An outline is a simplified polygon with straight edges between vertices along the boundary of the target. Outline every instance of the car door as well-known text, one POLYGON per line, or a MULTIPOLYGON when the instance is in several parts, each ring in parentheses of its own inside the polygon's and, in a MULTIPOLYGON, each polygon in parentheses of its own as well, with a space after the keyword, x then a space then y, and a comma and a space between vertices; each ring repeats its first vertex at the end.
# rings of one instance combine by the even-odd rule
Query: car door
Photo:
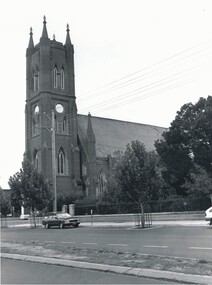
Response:
POLYGON ((58 226, 59 224, 58 218, 57 215, 53 215, 52 218, 52 224, 50 225, 54 226, 58 226))
POLYGON ((48 218, 48 222, 49 226, 54 226, 55 221, 54 216, 55 215, 50 215, 48 218))

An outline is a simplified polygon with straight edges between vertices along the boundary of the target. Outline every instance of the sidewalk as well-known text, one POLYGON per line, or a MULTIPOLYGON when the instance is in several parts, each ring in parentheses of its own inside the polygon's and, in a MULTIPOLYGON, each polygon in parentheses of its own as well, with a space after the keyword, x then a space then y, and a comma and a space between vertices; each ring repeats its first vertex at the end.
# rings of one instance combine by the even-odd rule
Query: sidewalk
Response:
POLYGON ((191 284, 191 283, 198 284, 212 284, 212 277, 208 276, 193 275, 166 271, 153 270, 149 269, 144 269, 122 266, 118 266, 102 264, 92 263, 70 260, 54 258, 48 258, 37 256, 32 256, 16 254, 2 253, 0 258, 6 258, 25 261, 31 262, 35 262, 53 265, 58 265, 85 269, 116 273, 117 274, 122 274, 131 275, 139 277, 145 277, 170 281, 177 282, 183 282, 191 284))

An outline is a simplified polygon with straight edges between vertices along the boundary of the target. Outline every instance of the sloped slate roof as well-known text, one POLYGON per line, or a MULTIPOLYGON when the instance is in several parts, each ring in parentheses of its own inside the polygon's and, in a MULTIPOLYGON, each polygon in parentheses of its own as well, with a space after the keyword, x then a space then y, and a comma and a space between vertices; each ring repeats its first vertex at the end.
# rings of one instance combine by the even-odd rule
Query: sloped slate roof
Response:
MULTIPOLYGON (((161 138, 163 132, 167 130, 166 128, 143 124, 129 122, 92 116, 91 119, 92 126, 96 141, 96 157, 107 157, 108 153, 112 155, 117 150, 125 151, 126 145, 132 141, 137 140, 141 141, 145 146, 147 151, 153 150, 155 149, 154 144, 156 140, 161 138)), ((78 114, 78 132, 81 138, 85 141, 86 137, 88 121, 88 116, 78 114)))

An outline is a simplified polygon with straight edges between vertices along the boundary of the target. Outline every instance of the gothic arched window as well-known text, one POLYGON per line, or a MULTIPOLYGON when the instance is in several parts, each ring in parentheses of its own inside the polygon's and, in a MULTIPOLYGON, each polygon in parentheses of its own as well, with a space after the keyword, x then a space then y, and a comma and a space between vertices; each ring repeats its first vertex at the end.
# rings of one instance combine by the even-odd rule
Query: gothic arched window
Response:
POLYGON ((53 72, 53 80, 54 88, 57 88, 58 86, 58 77, 57 70, 57 66, 55 65, 53 72))
POLYGON ((64 176, 65 172, 65 155, 63 150, 61 149, 63 148, 61 148, 58 153, 57 164, 57 170, 58 174, 63 174, 64 176))
POLYGON ((35 106, 34 107, 32 119, 32 135, 35 135, 39 133, 39 106, 37 105, 35 106))
POLYGON ((65 80, 64 71, 64 67, 62 67, 61 71, 60 82, 61 80, 60 85, 62 90, 63 89, 64 91, 65 87, 65 80))
POLYGON ((34 154, 33 165, 34 163, 34 168, 37 170, 39 170, 39 160, 38 151, 35 150, 34 154))
POLYGON ((99 177, 99 183, 98 196, 102 196, 103 194, 106 190, 106 185, 107 179, 105 174, 103 170, 101 170, 99 177))
POLYGON ((34 91, 40 90, 39 89, 39 72, 35 73, 34 71, 33 76, 34 91))

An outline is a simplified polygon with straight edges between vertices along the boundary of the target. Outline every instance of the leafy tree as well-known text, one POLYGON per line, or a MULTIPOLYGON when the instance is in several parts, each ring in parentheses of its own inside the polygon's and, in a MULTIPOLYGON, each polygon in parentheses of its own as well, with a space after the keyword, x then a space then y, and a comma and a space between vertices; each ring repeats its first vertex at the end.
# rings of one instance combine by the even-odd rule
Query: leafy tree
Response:
POLYGON ((106 185, 107 190, 97 199, 97 208, 100 209, 104 208, 104 212, 113 213, 119 213, 123 202, 126 202, 125 196, 123 196, 120 188, 115 176, 115 170, 117 166, 120 162, 120 160, 123 154, 121 151, 115 151, 111 160, 111 167, 110 172, 107 177, 107 187, 106 185))
POLYGON ((11 205, 9 197, 7 197, 7 196, 4 192, 0 186, 0 209, 1 215, 2 215, 6 217, 7 214, 11 213, 11 205))
POLYGON ((212 178, 210 177, 205 169, 198 165, 195 165, 195 167, 188 177, 190 177, 189 181, 188 178, 183 185, 183 187, 187 189, 187 192, 190 199, 191 197, 191 200, 195 200, 199 201, 204 197, 211 197, 212 193, 212 178))
POLYGON ((115 177, 118 184, 121 190, 122 195, 126 197, 132 201, 138 204, 141 209, 142 217, 142 227, 144 227, 144 207, 147 202, 152 199, 157 199, 159 194, 160 185, 161 179, 159 171, 158 164, 157 156, 155 152, 147 152, 143 144, 138 141, 132 141, 130 145, 129 143, 126 150, 118 162, 115 169, 115 177))
POLYGON ((11 196, 11 200, 13 204, 17 203, 21 206, 28 207, 30 208, 33 214, 34 227, 36 227, 35 216, 35 210, 43 210, 47 206, 49 202, 52 202, 52 191, 51 193, 48 183, 44 179, 41 173, 40 173, 35 169, 30 161, 25 157, 23 162, 21 170, 9 178, 9 185, 12 191, 11 196))
POLYGON ((74 191, 70 191, 69 193, 59 193, 57 199, 57 204, 59 208, 62 208, 62 204, 63 205, 75 204, 82 200, 85 196, 85 195, 84 191, 80 188, 75 188, 74 191))
POLYGON ((177 194, 187 196, 187 188, 183 187, 184 183, 191 178, 189 175, 195 164, 200 165, 211 177, 212 169, 212 97, 208 95, 208 99, 200 98, 196 104, 189 103, 182 106, 178 112, 168 131, 163 134, 163 139, 156 142, 155 146, 158 153, 165 168, 163 172, 163 177, 168 184, 175 189, 177 194))

